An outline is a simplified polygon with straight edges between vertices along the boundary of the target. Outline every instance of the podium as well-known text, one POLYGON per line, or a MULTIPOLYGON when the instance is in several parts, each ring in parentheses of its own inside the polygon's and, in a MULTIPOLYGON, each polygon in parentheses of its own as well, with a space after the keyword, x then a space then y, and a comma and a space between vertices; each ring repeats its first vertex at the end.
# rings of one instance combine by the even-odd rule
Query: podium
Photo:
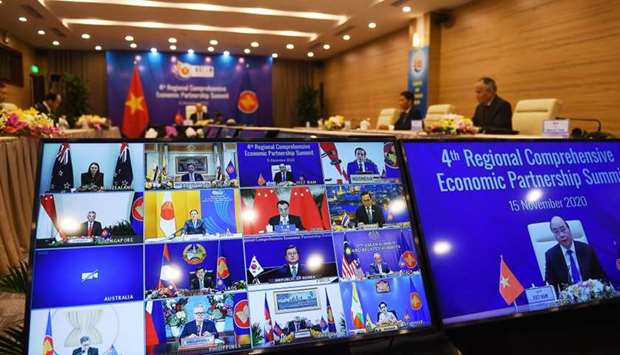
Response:
POLYGON ((208 335, 204 336, 186 337, 181 339, 181 343, 178 350, 185 350, 202 349, 216 347, 217 345, 214 335, 208 335))

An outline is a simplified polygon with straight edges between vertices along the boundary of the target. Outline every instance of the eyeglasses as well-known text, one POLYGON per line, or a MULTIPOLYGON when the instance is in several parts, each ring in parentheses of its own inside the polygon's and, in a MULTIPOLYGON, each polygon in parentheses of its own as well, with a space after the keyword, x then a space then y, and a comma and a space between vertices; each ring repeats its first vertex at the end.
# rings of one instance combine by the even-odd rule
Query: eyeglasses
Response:
POLYGON ((204 312, 194 312, 195 315, 204 315, 204 312))

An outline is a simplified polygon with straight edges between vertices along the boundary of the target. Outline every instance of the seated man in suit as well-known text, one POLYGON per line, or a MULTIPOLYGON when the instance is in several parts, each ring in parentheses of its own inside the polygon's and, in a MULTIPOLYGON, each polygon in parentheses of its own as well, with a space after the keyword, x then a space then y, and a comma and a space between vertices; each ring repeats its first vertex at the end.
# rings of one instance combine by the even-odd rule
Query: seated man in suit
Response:
POLYGON ((351 175, 368 174, 379 174, 378 168, 376 164, 369 159, 367 159, 367 153, 362 147, 358 147, 354 149, 356 160, 352 161, 347 164, 347 174, 350 180, 351 175))
POLYGON ((102 226, 100 222, 96 220, 96 211, 89 211, 87 215, 87 221, 82 224, 79 233, 80 236, 85 236, 90 237, 101 236, 102 232, 102 226))
POLYGON ((62 102, 62 95, 55 93, 49 93, 45 96, 43 101, 35 104, 34 107, 38 112, 45 114, 50 118, 55 119, 55 112, 60 106, 62 102))
POLYGON ((195 208, 190 211, 190 219, 186 221, 183 227, 183 235, 194 234, 203 234, 203 235, 207 233, 206 227, 203 222, 202 219, 198 218, 198 212, 195 208))
POLYGON ((212 335, 216 338, 220 337, 213 321, 205 319, 206 309, 202 304, 198 304, 193 308, 194 319, 193 321, 186 323, 183 329, 179 338, 181 340, 188 337, 201 337, 205 336, 212 335))
POLYGON ((87 336, 82 336, 80 339, 80 347, 73 350, 72 354, 75 355, 98 355, 98 349, 93 347, 90 347, 90 338, 87 336))
POLYGON ((201 174, 197 173, 195 173, 195 166, 192 162, 187 165, 187 173, 183 175, 182 174, 181 181, 186 182, 203 181, 203 178, 201 174))
POLYGON ((277 225, 295 225, 296 229, 300 231, 304 230, 301 220, 299 216, 289 214, 289 203, 283 200, 279 200, 277 206, 279 211, 279 215, 273 216, 268 221, 269 225, 275 230, 277 225))
POLYGON ((301 276, 309 276, 308 270, 307 270, 304 265, 300 264, 300 259, 298 250, 295 245, 288 245, 285 250, 284 254, 286 263, 277 271, 277 278, 293 278, 301 276))
POLYGON ((366 191, 361 194, 361 199, 362 205, 357 208, 356 213, 356 222, 358 225, 363 224, 378 224, 379 228, 383 226, 385 222, 385 218, 383 213, 383 209, 379 206, 373 203, 371 192, 366 191))
POLYGON ((377 314, 377 322, 380 323, 386 321, 397 321, 398 319, 395 311, 393 310, 388 310, 388 305, 384 302, 380 302, 379 307, 379 311, 377 314))
POLYGON ((414 107, 414 95, 409 91, 404 91, 400 93, 399 101, 399 105, 401 110, 400 116, 393 127, 397 130, 411 130, 411 122, 414 120, 422 120, 423 118, 419 111, 414 107))
POLYGON ((305 319, 301 319, 298 315, 295 318, 287 323, 288 334, 297 332, 301 330, 308 329, 308 325, 305 319))
POLYGON ((592 247, 585 243, 573 240, 572 233, 569 226, 563 218, 558 216, 553 216, 550 222, 550 228, 558 244, 546 251, 545 256, 545 281, 550 284, 560 289, 573 284, 590 279, 608 280, 592 247))
POLYGON ((384 262, 383 263, 382 257, 380 253, 374 253, 373 257, 374 261, 371 265, 370 263, 369 273, 370 275, 385 274, 391 273, 391 269, 390 269, 388 264, 384 262))
POLYGON ((204 269, 204 267, 198 267, 193 276, 195 277, 190 277, 190 287, 192 290, 213 289, 214 285, 213 276, 204 269))
POLYGON ((294 182, 293 178, 292 173, 288 171, 286 166, 284 164, 280 164, 279 167, 280 172, 279 170, 275 175, 274 177, 274 181, 277 185, 278 184, 289 182, 294 182))
POLYGON ((198 121, 208 119, 206 106, 198 102, 195 106, 196 111, 190 115, 190 119, 194 124, 198 121))
POLYGON ((495 81, 489 77, 482 77, 475 85, 476 98, 478 102, 473 118, 473 122, 475 126, 480 127, 484 130, 492 128, 510 130, 512 129, 512 109, 510 103, 504 100, 497 95, 497 86, 495 81))

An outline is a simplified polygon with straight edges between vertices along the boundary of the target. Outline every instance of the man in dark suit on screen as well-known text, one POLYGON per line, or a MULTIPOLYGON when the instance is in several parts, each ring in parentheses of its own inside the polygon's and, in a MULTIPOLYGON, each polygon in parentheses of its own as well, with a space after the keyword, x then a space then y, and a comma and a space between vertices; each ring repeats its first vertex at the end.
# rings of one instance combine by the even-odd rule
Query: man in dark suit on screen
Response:
POLYGON ((182 174, 181 181, 186 182, 203 181, 203 178, 201 174, 197 173, 195 173, 195 166, 193 163, 189 163, 188 165, 187 163, 187 173, 183 175, 182 174))
POLYGON ((378 275, 391 273, 391 269, 390 269, 388 264, 384 262, 380 253, 374 253, 373 256, 373 262, 374 263, 370 264, 369 270, 369 274, 372 275, 378 275))
POLYGON ((280 164, 279 167, 279 171, 275 174, 274 179, 274 183, 279 184, 285 182, 293 182, 293 178, 292 173, 288 171, 286 166, 284 164, 280 164))
POLYGON ((277 278, 293 278, 310 275, 307 268, 299 262, 300 260, 298 249, 295 245, 288 245, 285 250, 285 259, 286 263, 277 271, 277 278))
POLYGON ((80 236, 94 237, 95 236, 101 236, 102 232, 102 226, 100 222, 96 220, 96 211, 89 211, 87 217, 87 221, 82 224, 80 230, 80 236))
POLYGON ((194 124, 198 121, 204 120, 209 118, 207 115, 206 109, 205 105, 201 104, 202 103, 197 103, 195 106, 196 111, 190 115, 190 119, 194 124))
POLYGON ((202 304, 198 304, 193 308, 194 319, 193 321, 186 323, 180 336, 180 339, 191 337, 202 337, 207 336, 210 334, 217 338, 219 337, 216 327, 214 322, 205 318, 206 309, 202 304))
POLYGON ((504 100, 497 95, 497 86, 495 81, 489 77, 481 77, 475 86, 476 98, 478 102, 473 118, 473 122, 475 126, 480 127, 484 130, 501 129, 509 131, 512 130, 512 109, 510 103, 504 100))
POLYGON ((411 130, 412 122, 414 120, 422 120, 423 118, 419 111, 414 107, 414 95, 409 91, 404 91, 400 93, 399 104, 401 111, 399 118, 394 125, 395 130, 411 130))
POLYGON ((183 227, 183 235, 194 234, 203 234, 203 235, 207 233, 206 227, 202 219, 198 218, 198 212, 195 208, 190 211, 190 219, 186 221, 183 227))
POLYGON ((293 320, 289 321, 287 324, 288 333, 286 334, 295 333, 301 330, 308 329, 308 324, 307 326, 306 320, 302 319, 298 316, 293 320))
POLYGON ((277 225, 295 225, 296 229, 300 231, 304 230, 301 220, 299 216, 289 214, 289 202, 282 200, 277 203, 277 206, 279 211, 279 215, 273 216, 268 221, 269 225, 275 229, 277 225))
POLYGON ((194 273, 193 278, 190 274, 190 288, 194 290, 213 289, 214 285, 213 276, 209 273, 202 267, 198 267, 194 273))
POLYGON ((356 147, 354 152, 356 159, 352 161, 347 164, 347 174, 351 180, 351 175, 370 174, 379 174, 378 167, 374 162, 367 158, 367 152, 362 147, 356 147))
POLYGON ((379 206, 373 203, 373 201, 371 193, 366 191, 361 194, 361 199, 362 205, 357 208, 356 213, 356 224, 378 224, 379 228, 380 227, 384 226, 385 220, 383 213, 383 209, 379 206))
POLYGON ((550 228, 558 244, 548 250, 545 254, 545 281, 551 285, 558 287, 559 289, 589 279, 608 280, 592 247, 585 243, 573 240, 572 233, 569 226, 564 219, 558 216, 554 216, 550 222, 550 228))
POLYGON ((82 336, 80 339, 80 347, 73 350, 72 354, 75 355, 98 355, 98 349, 93 347, 90 347, 90 338, 87 336, 82 336))

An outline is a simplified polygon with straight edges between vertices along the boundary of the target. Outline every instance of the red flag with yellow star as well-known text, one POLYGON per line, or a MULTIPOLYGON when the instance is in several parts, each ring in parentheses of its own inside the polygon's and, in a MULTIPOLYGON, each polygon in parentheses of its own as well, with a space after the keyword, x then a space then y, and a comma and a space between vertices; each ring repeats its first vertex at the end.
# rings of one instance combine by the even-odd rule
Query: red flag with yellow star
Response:
POLYGON ((138 67, 134 65, 133 73, 128 92, 127 98, 125 103, 124 112, 121 131, 125 137, 132 138, 140 138, 148 126, 149 119, 149 115, 139 74, 138 67))

